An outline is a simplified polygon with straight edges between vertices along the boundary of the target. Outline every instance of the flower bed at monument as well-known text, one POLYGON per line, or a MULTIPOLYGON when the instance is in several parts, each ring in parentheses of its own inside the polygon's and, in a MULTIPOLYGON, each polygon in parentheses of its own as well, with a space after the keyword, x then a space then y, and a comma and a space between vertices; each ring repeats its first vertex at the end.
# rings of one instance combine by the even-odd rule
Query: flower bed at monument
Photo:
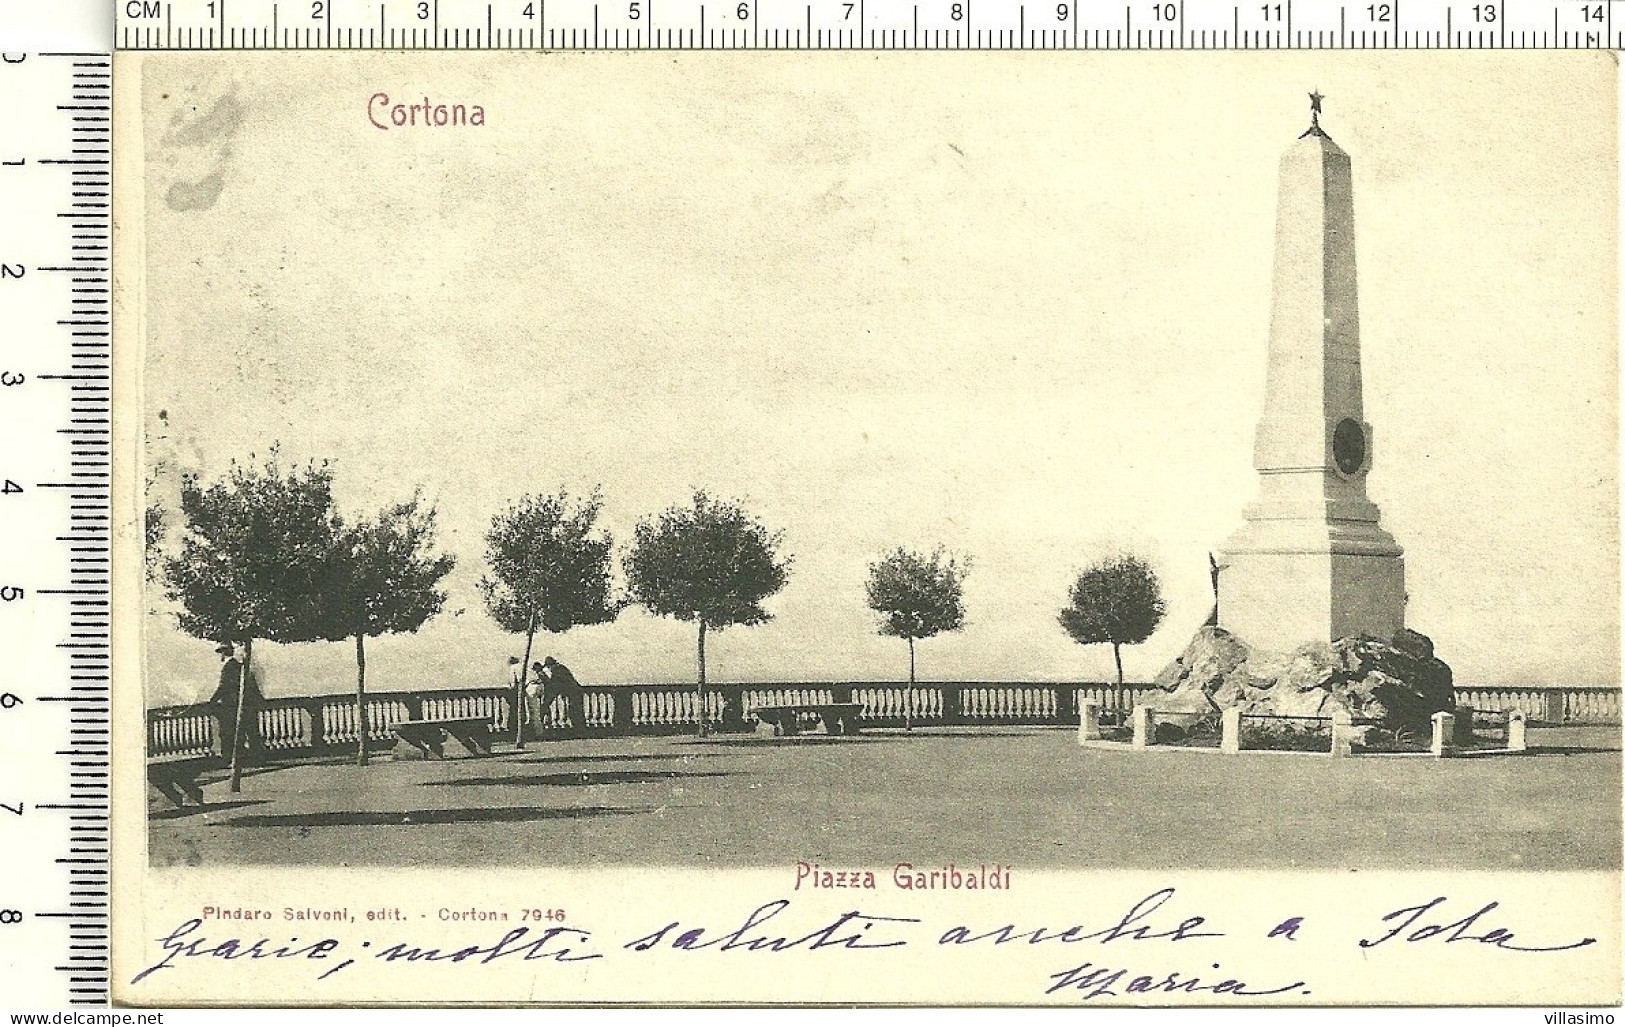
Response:
POLYGON ((1332 748, 1330 717, 1263 715, 1244 715, 1241 719, 1240 746, 1242 750, 1257 750, 1330 753, 1332 748))
POLYGON ((1111 742, 1117 742, 1126 744, 1132 741, 1133 732, 1127 716, 1119 711, 1102 711, 1099 716, 1100 720, 1099 727, 1101 740, 1111 742))
POLYGON ((1222 741, 1222 721, 1216 714, 1203 717, 1186 725, 1165 721, 1156 721, 1154 728, 1154 743, 1158 745, 1168 745, 1191 748, 1219 748, 1222 741))
POLYGON ((1351 752, 1356 755, 1407 754, 1418 754, 1430 752, 1430 738, 1416 735, 1403 729, 1391 730, 1373 725, 1363 735, 1363 740, 1354 742, 1351 746, 1351 752))

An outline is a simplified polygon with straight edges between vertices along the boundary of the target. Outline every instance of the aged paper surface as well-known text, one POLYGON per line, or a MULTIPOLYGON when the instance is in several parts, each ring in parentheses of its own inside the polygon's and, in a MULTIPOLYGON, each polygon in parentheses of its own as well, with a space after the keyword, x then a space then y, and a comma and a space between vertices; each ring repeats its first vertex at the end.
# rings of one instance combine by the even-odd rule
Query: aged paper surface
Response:
MULTIPOLYGON (((121 555, 116 752, 115 996, 132 1005, 399 1003, 1602 1004, 1620 1001, 1615 66, 1606 54, 1501 52, 1432 54, 121 54, 118 59, 117 244, 121 555), (602 492, 617 574, 637 523, 705 488, 737 501, 782 535, 793 564, 766 622, 709 638, 712 684, 895 682, 907 676, 903 642, 878 636, 862 590, 867 563, 899 545, 967 556, 964 629, 919 642, 921 682, 996 683, 980 695, 1112 677, 1111 647, 1076 647, 1055 623, 1071 574, 1103 552, 1144 553, 1162 578, 1168 616, 1147 643, 1123 650, 1128 680, 1150 681, 1209 614, 1208 560, 1254 496, 1253 430, 1262 409, 1279 157, 1309 125, 1308 91, 1326 96, 1320 124, 1352 158, 1371 493, 1406 550, 1407 624, 1429 635, 1461 687, 1601 686, 1615 714, 1538 738, 1535 755, 1454 759, 1090 751, 1068 725, 1022 718, 792 739, 749 733, 546 736, 477 760, 354 762, 341 751, 255 761, 234 794, 218 765, 201 773, 201 802, 143 797, 141 765, 189 755, 143 717, 174 733, 216 689, 218 637, 183 633, 159 570, 141 586, 143 509, 164 509, 151 563, 182 556, 184 481, 219 482, 237 464, 328 462, 337 507, 349 518, 424 493, 455 567, 443 611, 417 631, 368 638, 367 686, 378 694, 503 688, 524 641, 492 623, 479 590, 491 517, 525 494, 602 492)), ((693 682, 694 626, 632 608, 613 622, 537 638, 591 687, 693 682)), ((254 647, 266 706, 354 690, 355 645, 342 640, 254 647)), ((266 721, 292 749, 333 706, 266 721)))

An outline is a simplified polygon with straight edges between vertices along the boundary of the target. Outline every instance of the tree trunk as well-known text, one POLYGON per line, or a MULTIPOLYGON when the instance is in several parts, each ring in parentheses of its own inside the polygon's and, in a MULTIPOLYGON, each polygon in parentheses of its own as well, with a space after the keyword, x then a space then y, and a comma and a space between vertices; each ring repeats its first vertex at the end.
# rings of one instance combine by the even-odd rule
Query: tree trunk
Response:
POLYGON ((537 615, 532 613, 527 632, 525 649, 518 681, 516 687, 514 709, 515 748, 522 748, 524 724, 528 709, 525 699, 525 688, 529 675, 533 644, 537 623, 537 615))
POLYGON ((369 728, 365 689, 366 660, 364 646, 365 634, 359 631, 355 637, 357 668, 357 682, 356 693, 358 736, 358 749, 357 756, 358 766, 366 766, 368 759, 368 742, 369 728))
POLYGON ((908 687, 905 693, 904 710, 905 731, 912 731, 912 712, 916 679, 916 664, 915 641, 913 637, 908 637, 910 663, 908 687))
POLYGON ((699 623, 697 648, 698 668, 698 682, 697 691, 699 710, 699 736, 703 738, 708 735, 708 724, 706 714, 707 685, 705 655, 706 623, 702 617, 699 623))
POLYGON ((1113 642, 1113 647, 1117 678, 1116 679, 1116 706, 1119 711, 1124 711, 1124 693, 1123 672, 1120 651, 1120 643, 1113 642))
POLYGON ((242 756, 244 738, 246 694, 250 679, 252 656, 252 637, 244 642, 244 658, 239 681, 237 706, 234 719, 229 790, 233 794, 241 792, 242 756))

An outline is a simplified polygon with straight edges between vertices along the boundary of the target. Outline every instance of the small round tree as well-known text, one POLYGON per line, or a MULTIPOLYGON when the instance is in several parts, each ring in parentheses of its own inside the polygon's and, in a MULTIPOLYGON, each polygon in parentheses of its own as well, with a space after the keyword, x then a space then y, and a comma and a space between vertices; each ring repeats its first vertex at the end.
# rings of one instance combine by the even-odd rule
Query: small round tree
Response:
POLYGON ((760 603, 781 590, 787 582, 790 558, 778 556, 783 534, 771 531, 736 504, 713 499, 700 490, 689 507, 674 507, 636 526, 634 546, 623 561, 630 598, 654 614, 697 623, 699 732, 703 737, 708 731, 705 710, 706 684, 706 633, 737 625, 756 625, 772 618, 760 603))
POLYGON ((867 586, 867 603, 870 608, 881 615, 879 634, 906 639, 909 647, 909 687, 904 706, 904 729, 911 729, 914 686, 916 682, 916 640, 932 637, 940 633, 960 630, 964 624, 963 581, 966 568, 958 563, 939 546, 927 556, 900 548, 870 565, 867 586))
POLYGON ((436 511, 417 494, 409 501, 392 505, 374 516, 344 527, 335 538, 328 602, 331 610, 326 624, 336 640, 354 638, 357 667, 357 763, 366 765, 369 728, 366 692, 366 638, 385 634, 414 633, 443 608, 448 594, 437 586, 455 566, 455 557, 435 551, 436 511))
POLYGON ((258 638, 283 643, 320 641, 329 637, 324 621, 334 539, 342 528, 332 498, 332 474, 326 463, 284 469, 275 446, 263 465, 233 463, 226 477, 205 487, 195 475, 184 479, 180 500, 183 531, 179 554, 164 561, 162 573, 169 598, 179 605, 178 624, 185 633, 216 643, 241 643, 244 656, 232 725, 230 791, 241 792, 244 721, 253 663, 253 644, 258 638))
POLYGON ((1112 645, 1116 668, 1115 704, 1120 711, 1123 707, 1124 693, 1121 646, 1143 643, 1157 629, 1166 611, 1157 576, 1145 561, 1135 556, 1125 554, 1106 559, 1087 568, 1080 573, 1071 588, 1069 605, 1060 611, 1059 622, 1073 640, 1082 645, 1108 643, 1112 645))
POLYGON ((558 495, 527 495, 493 518, 486 536, 486 560, 491 572, 478 582, 488 613, 505 632, 525 635, 524 656, 514 690, 514 744, 523 743, 524 680, 529 673, 535 634, 539 629, 558 634, 575 627, 607 623, 615 620, 623 606, 611 593, 610 572, 611 538, 596 527, 603 500, 596 490, 577 502, 561 491, 558 495))

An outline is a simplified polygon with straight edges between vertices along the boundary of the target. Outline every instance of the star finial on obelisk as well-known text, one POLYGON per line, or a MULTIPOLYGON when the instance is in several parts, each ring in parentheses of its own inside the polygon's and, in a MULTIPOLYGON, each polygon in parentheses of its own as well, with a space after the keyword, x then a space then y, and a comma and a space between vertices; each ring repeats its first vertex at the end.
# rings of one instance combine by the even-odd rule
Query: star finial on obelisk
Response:
POLYGON ((1311 126, 1302 136, 1314 135, 1326 137, 1326 134, 1319 125, 1319 116, 1322 111, 1322 103, 1325 97, 1316 90, 1309 93, 1311 113, 1311 126))

